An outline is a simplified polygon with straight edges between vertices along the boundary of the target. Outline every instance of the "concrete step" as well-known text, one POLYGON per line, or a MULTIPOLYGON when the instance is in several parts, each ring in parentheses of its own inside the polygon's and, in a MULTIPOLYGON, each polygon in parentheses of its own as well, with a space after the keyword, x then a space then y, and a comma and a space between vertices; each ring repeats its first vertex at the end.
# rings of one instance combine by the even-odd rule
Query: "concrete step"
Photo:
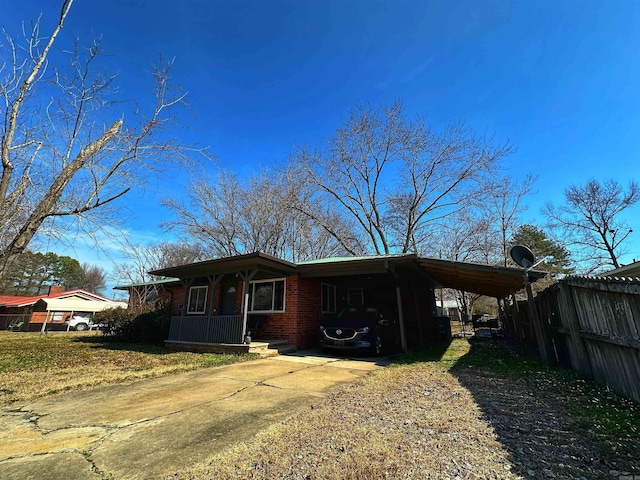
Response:
POLYGON ((286 345, 280 346, 276 349, 279 355, 280 354, 284 354, 293 353, 297 351, 297 347, 294 345, 290 345, 286 345))
POLYGON ((295 346, 287 344, 286 340, 263 340, 259 341, 251 342, 249 349, 249 353, 255 353, 263 357, 278 356, 276 355, 295 352, 297 349, 295 346))

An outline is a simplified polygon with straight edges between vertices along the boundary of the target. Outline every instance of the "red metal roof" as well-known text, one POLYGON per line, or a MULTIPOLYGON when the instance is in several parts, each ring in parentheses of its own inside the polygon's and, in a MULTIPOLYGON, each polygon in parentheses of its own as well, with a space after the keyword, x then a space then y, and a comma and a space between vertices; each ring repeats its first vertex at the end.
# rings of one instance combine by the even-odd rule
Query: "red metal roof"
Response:
POLYGON ((41 299, 52 298, 63 298, 71 296, 78 295, 91 299, 103 301, 110 301, 106 297, 80 289, 76 289, 74 290, 66 291, 50 295, 28 296, 16 296, 0 295, 0 306, 13 307, 19 307, 32 305, 41 299))

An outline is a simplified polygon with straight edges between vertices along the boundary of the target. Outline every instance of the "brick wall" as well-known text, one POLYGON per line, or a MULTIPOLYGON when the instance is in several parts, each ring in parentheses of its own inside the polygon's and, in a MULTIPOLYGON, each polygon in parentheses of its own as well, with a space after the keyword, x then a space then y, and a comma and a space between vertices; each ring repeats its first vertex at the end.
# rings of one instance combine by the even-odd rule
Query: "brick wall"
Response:
POLYGON ((321 293, 320 282, 314 279, 301 278, 297 275, 286 277, 285 286, 285 311, 281 313, 273 313, 267 314, 267 320, 264 326, 256 333, 260 336, 253 338, 272 339, 286 339, 289 344, 295 345, 299 348, 307 348, 313 346, 317 343, 317 333, 320 322, 320 297, 321 293))

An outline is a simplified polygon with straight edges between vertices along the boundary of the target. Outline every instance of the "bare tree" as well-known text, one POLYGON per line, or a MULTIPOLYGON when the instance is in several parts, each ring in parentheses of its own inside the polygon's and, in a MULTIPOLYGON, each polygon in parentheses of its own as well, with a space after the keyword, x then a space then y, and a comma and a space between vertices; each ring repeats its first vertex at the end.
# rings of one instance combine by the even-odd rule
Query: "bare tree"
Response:
MULTIPOLYGON (((172 87, 169 78, 171 63, 159 62, 153 69, 155 101, 150 112, 144 115, 142 108, 136 107, 135 121, 125 123, 121 112, 113 113, 116 76, 98 73, 97 66, 101 48, 97 41, 84 50, 77 44, 69 53, 69 64, 65 66, 48 65, 48 57, 69 13, 73 0, 64 0, 57 24, 49 36, 42 38, 38 20, 21 40, 12 38, 5 30, 1 54, 5 62, 0 62, 0 95, 4 117, 1 128, 0 225, 0 276, 8 263, 27 247, 36 234, 49 222, 62 223, 74 220, 76 225, 88 229, 114 224, 118 218, 109 207, 113 201, 125 195, 133 186, 141 183, 153 171, 157 171, 170 163, 188 160, 190 149, 169 137, 167 129, 174 121, 172 109, 182 103, 186 94, 172 87)), ((54 234, 64 229, 50 229, 54 234)))
POLYGON ((143 305, 150 302, 155 302, 160 296, 164 288, 163 284, 156 281, 163 279, 152 275, 147 272, 154 270, 191 263, 204 260, 206 256, 203 249, 197 244, 191 244, 179 241, 177 242, 163 242, 148 245, 127 243, 126 248, 123 252, 125 257, 124 261, 115 265, 113 276, 119 285, 138 285, 138 288, 130 288, 129 292, 132 297, 129 301, 131 305, 143 305))
POLYGON ((103 292, 106 287, 106 273, 104 269, 95 265, 91 265, 87 263, 83 263, 81 266, 82 270, 82 278, 80 288, 82 288, 92 292, 99 293, 103 292))
POLYGON ((523 202, 524 199, 531 191, 536 178, 529 174, 525 178, 522 182, 518 182, 508 177, 499 178, 497 181, 492 181, 485 187, 487 191, 487 202, 484 206, 488 211, 489 216, 495 219, 494 224, 494 228, 499 238, 503 266, 507 267, 510 261, 510 256, 509 252, 511 244, 510 240, 517 228, 521 225, 520 218, 520 214, 526 210, 526 206, 523 202))
POLYGON ((436 133, 420 118, 408 119, 399 101, 390 106, 373 108, 369 105, 358 105, 351 115, 329 140, 324 151, 301 146, 294 160, 306 166, 306 175, 319 191, 324 205, 329 206, 340 215, 353 221, 367 241, 367 249, 378 254, 418 252, 430 237, 432 225, 455 212, 459 207, 475 201, 500 159, 512 152, 509 145, 494 146, 491 139, 477 137, 472 130, 461 123, 450 124, 442 133, 436 133))
MULTIPOLYGON (((425 247, 422 253, 432 257, 458 261, 488 264, 495 264, 501 261, 499 242, 494 229, 494 218, 486 217, 486 211, 470 206, 461 208, 453 214, 437 224, 433 226, 431 239, 425 247)), ((464 321, 470 320, 475 304, 481 297, 480 295, 458 290, 452 290, 444 293, 456 299, 464 321)))
MULTIPOLYGON (((186 199, 167 198, 163 203, 175 213, 175 219, 165 224, 166 228, 179 230, 195 241, 201 243, 211 257, 222 257, 259 251, 293 261, 345 254, 344 241, 338 242, 335 237, 349 238, 349 226, 339 218, 320 208, 314 209, 312 215, 303 215, 300 211, 312 211, 312 197, 292 168, 280 167, 271 171, 266 170, 255 174, 242 183, 233 172, 220 171, 215 180, 196 180, 191 185, 186 199), (315 219, 322 219, 324 223, 320 224, 315 219)), ((358 250, 352 244, 351 249, 358 250)))
POLYGON ((561 233, 561 237, 576 254, 577 260, 584 262, 590 272, 608 265, 618 269, 620 265, 618 259, 623 253, 623 243, 632 232, 621 215, 640 200, 640 188, 636 182, 630 181, 626 191, 617 180, 606 180, 602 182, 592 179, 582 186, 572 185, 564 191, 566 204, 556 208, 550 202, 545 205, 543 212, 548 218, 550 227, 561 233))

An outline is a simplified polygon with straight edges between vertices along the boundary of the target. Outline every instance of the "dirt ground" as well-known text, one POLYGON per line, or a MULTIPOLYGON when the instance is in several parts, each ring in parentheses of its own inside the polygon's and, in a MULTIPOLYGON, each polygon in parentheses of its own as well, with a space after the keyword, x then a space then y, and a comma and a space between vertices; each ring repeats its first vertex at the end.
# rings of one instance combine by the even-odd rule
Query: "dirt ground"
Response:
POLYGON ((309 480, 332 479, 453 479, 462 478, 503 479, 614 479, 640 473, 640 460, 635 453, 640 445, 640 411, 636 405, 563 371, 550 370, 535 362, 518 365, 500 365, 500 358, 492 358, 493 366, 454 357, 449 361, 445 358, 435 362, 415 362, 378 371, 332 396, 313 405, 299 415, 261 432, 252 441, 237 445, 205 463, 170 477, 176 479, 284 479, 309 480), (593 402, 609 404, 591 420, 584 413, 593 411, 593 402), (619 418, 609 418, 612 413, 621 413, 619 418), (626 423, 616 428, 615 421, 626 423))

